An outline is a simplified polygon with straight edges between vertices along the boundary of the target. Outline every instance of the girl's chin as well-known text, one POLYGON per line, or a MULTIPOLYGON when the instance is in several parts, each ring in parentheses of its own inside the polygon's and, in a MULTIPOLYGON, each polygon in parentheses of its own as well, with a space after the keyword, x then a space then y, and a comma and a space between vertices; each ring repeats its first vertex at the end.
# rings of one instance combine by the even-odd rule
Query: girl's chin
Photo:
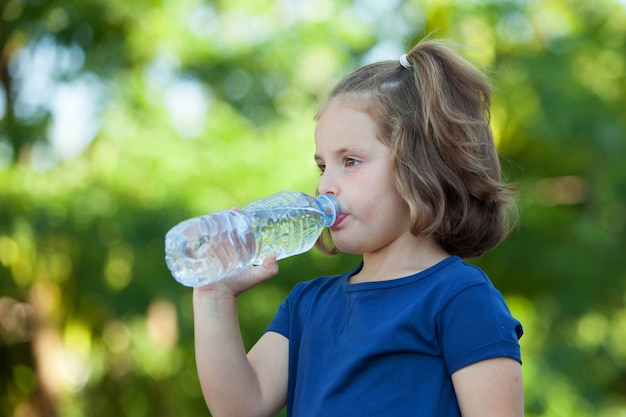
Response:
POLYGON ((333 236, 333 243, 339 252, 346 254, 353 255, 361 254, 358 249, 353 245, 350 244, 350 242, 346 242, 341 239, 341 238, 337 236, 337 237, 333 236))

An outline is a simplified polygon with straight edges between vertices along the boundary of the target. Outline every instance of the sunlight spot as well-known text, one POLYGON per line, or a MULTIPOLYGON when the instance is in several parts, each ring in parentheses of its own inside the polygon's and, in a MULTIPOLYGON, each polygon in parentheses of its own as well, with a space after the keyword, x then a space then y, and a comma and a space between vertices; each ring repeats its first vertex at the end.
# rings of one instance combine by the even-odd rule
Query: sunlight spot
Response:
POLYGON ((35 324, 35 319, 36 313, 34 307, 28 304, 20 302, 8 297, 0 297, 0 341, 7 345, 19 343, 23 343, 30 340, 32 336, 35 324))
POLYGON ((336 51, 328 47, 319 46, 315 48, 310 48, 301 55, 295 82, 308 92, 318 93, 326 90, 331 81, 338 72, 341 65, 336 51))
POLYGON ((91 331, 85 324, 78 322, 71 322, 66 325, 63 336, 63 346, 57 353, 56 367, 57 373, 69 391, 76 392, 81 390, 87 384, 91 371, 90 358, 92 351, 91 331))
POLYGON ((493 38, 493 32, 485 21, 474 17, 470 17, 463 20, 460 26, 460 30, 464 39, 463 43, 469 47, 462 49, 462 53, 470 59, 485 66, 490 65, 494 62, 496 55, 495 41, 493 38))
POLYGON ((178 57, 169 53, 158 53, 145 68, 143 75, 147 83, 151 88, 161 90, 174 80, 175 76, 181 65, 178 57))
POLYGON ((329 19, 336 11, 336 3, 331 0, 306 0, 302 1, 291 1, 294 3, 300 3, 299 16, 301 20, 322 21, 329 19))
MULTIPOLYGON (((51 115, 47 133, 49 144, 41 144, 36 141, 32 154, 31 162, 37 171, 46 171, 54 167, 58 161, 75 157, 90 143, 98 132, 105 88, 101 80, 94 74, 86 72, 78 77, 75 76, 83 67, 85 59, 84 51, 77 44, 59 45, 52 36, 45 36, 38 42, 27 46, 11 61, 10 71, 13 76, 17 93, 15 98, 14 109, 16 120, 22 124, 33 125, 40 123, 48 123, 46 118, 51 115), (63 79, 69 79, 72 81, 58 82, 63 79)), ((48 16, 55 26, 62 25, 64 10, 58 7, 48 16)))
POLYGON ((497 31, 501 38, 505 41, 512 44, 525 44, 534 36, 534 30, 531 23, 524 14, 517 12, 513 12, 505 15, 500 19, 497 25, 497 31))
POLYGON ((247 52, 250 45, 258 45, 270 38, 274 33, 276 25, 269 15, 265 14, 251 14, 235 9, 229 9, 221 12, 218 21, 218 25, 215 32, 220 34, 212 39, 218 46, 229 54, 245 49, 247 52))
POLYGON ((44 326, 37 331, 33 340, 33 352, 38 365, 38 377, 44 391, 56 399, 63 391, 62 381, 60 379, 58 367, 58 359, 61 349, 61 341, 57 330, 49 326, 44 326))
POLYGON ((578 337, 577 339, 580 344, 585 347, 596 348, 603 342, 607 334, 608 328, 608 322, 605 316, 598 313, 593 312, 584 316, 578 321, 577 332, 578 337))
POLYGON ((109 252, 107 261, 104 268, 104 276, 109 287, 115 290, 120 290, 126 287, 129 283, 132 277, 132 273, 134 260, 134 255, 131 249, 123 247, 113 247, 109 252))
POLYGON ((20 253, 19 251, 19 247, 15 241, 11 238, 7 236, 0 236, 0 262, 5 266, 9 266, 17 261, 20 253))
POLYGON ((626 62, 622 52, 608 49, 591 54, 584 54, 577 58, 575 63, 576 71, 574 74, 580 83, 607 102, 619 103, 623 98, 623 75, 626 70, 626 62))
POLYGON ((94 139, 99 129, 101 103, 105 101, 104 87, 97 76, 87 74, 69 83, 58 84, 55 94, 51 101, 51 109, 53 117, 48 133, 49 138, 56 155, 62 159, 71 159, 80 154, 94 139))
POLYGON ((72 269, 72 262, 70 258, 67 254, 63 253, 54 253, 48 256, 48 268, 52 279, 58 282, 63 282, 67 280, 71 275, 72 269))
POLYGON ((34 283, 29 292, 28 296, 30 301, 40 316, 50 319, 57 316, 60 311, 61 301, 62 297, 60 288, 55 282, 47 280, 41 280, 34 283))
POLYGON ((506 122, 508 118, 507 112, 505 108, 501 106, 492 106, 491 113, 491 119, 490 123, 494 138, 494 143, 496 148, 500 148, 502 142, 502 138, 505 130, 506 122))
POLYGON ((79 322, 71 322, 66 325, 64 332, 64 343, 66 347, 84 358, 89 358, 92 349, 91 336, 91 329, 84 324, 79 322))
POLYGON ((577 25, 576 18, 568 9, 551 6, 544 6, 534 15, 533 19, 538 29, 546 39, 545 39, 548 44, 553 40, 571 35, 575 30, 577 25))
POLYGON ((60 31, 65 28, 70 24, 70 17, 67 11, 62 7, 56 7, 49 9, 45 22, 48 30, 52 32, 56 32, 60 31))
POLYGON ((126 351, 129 347, 131 338, 130 331, 125 323, 116 320, 108 323, 104 329, 102 336, 105 346, 113 353, 121 353, 126 351))
POLYGON ((187 24, 190 31, 192 33, 197 37, 203 39, 209 39, 215 32, 218 25, 218 17, 213 7, 209 5, 203 4, 193 9, 189 16, 187 24))
POLYGON ((177 315, 175 307, 169 300, 162 299, 152 303, 148 309, 147 320, 148 335, 150 339, 156 346, 165 350, 171 349, 178 342, 178 334, 177 315))
POLYGON ((173 123, 177 131, 181 136, 191 138, 200 136, 206 130, 207 114, 210 102, 208 93, 201 83, 196 80, 189 78, 179 78, 166 87, 165 96, 165 105, 173 123))
POLYGON ((56 370, 59 377, 64 384, 66 389, 72 392, 78 392, 87 384, 91 371, 88 359, 82 357, 75 352, 71 350, 64 349, 59 352, 56 359, 56 370))
POLYGON ((362 64, 364 65, 375 62, 389 60, 399 59, 400 55, 407 52, 401 43, 397 41, 385 40, 387 41, 382 41, 373 46, 364 56, 362 60, 362 64))
POLYGON ((582 177, 576 176, 562 176, 564 177, 546 178, 540 180, 535 184, 534 191, 535 196, 539 204, 546 206, 563 205, 573 205, 583 203, 587 198, 587 194, 586 185, 582 177))

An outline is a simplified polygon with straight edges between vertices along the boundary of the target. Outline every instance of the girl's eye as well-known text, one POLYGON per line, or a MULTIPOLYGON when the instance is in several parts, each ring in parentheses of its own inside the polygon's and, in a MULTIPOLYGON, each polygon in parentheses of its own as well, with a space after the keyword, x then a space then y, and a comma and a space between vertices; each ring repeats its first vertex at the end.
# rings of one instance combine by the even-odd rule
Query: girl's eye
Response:
POLYGON ((318 166, 320 173, 324 173, 325 169, 325 164, 318 164, 318 166))
POLYGON ((361 162, 356 159, 348 157, 346 157, 344 162, 345 166, 349 167, 353 167, 358 165, 361 162))

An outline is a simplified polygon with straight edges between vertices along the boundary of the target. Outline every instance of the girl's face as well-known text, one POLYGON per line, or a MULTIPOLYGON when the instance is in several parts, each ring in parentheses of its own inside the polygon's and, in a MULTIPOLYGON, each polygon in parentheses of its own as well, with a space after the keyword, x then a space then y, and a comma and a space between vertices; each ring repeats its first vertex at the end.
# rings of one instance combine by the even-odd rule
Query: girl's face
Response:
POLYGON ((409 207, 398 193, 393 179, 391 150, 377 139, 378 129, 376 124, 367 113, 356 109, 347 102, 340 99, 334 99, 321 115, 315 130, 316 151, 315 158, 322 173, 318 186, 318 193, 323 194, 334 194, 341 204, 342 214, 331 230, 333 241, 339 250, 346 253, 359 254, 373 253, 382 250, 397 241, 399 237, 410 233, 409 207))

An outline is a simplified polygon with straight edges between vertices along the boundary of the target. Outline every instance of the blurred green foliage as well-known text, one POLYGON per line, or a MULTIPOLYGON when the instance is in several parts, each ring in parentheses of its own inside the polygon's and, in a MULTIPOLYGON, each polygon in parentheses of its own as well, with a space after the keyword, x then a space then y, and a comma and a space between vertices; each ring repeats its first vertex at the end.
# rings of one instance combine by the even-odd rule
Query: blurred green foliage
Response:
MULTIPOLYGON (((0 415, 18 417, 63 416, 71 417, 208 415, 197 381, 193 351, 191 291, 174 282, 163 262, 163 236, 170 227, 186 218, 245 203, 285 188, 314 192, 317 172, 313 161, 313 116, 318 99, 345 73, 371 60, 394 59, 429 31, 467 46, 462 52, 488 72, 494 82, 493 125, 507 178, 519 186, 520 224, 502 246, 474 261, 488 272, 524 325, 523 350, 527 417, 626 417, 626 172, 623 161, 626 150, 626 4, 619 0, 370 1, 366 0, 240 1, 3 0, 0 9, 0 415)), ((245 343, 250 347, 270 321, 279 303, 297 281, 346 270, 358 260, 348 256, 327 257, 314 251, 282 261, 280 275, 241 296, 240 313, 245 343)))

